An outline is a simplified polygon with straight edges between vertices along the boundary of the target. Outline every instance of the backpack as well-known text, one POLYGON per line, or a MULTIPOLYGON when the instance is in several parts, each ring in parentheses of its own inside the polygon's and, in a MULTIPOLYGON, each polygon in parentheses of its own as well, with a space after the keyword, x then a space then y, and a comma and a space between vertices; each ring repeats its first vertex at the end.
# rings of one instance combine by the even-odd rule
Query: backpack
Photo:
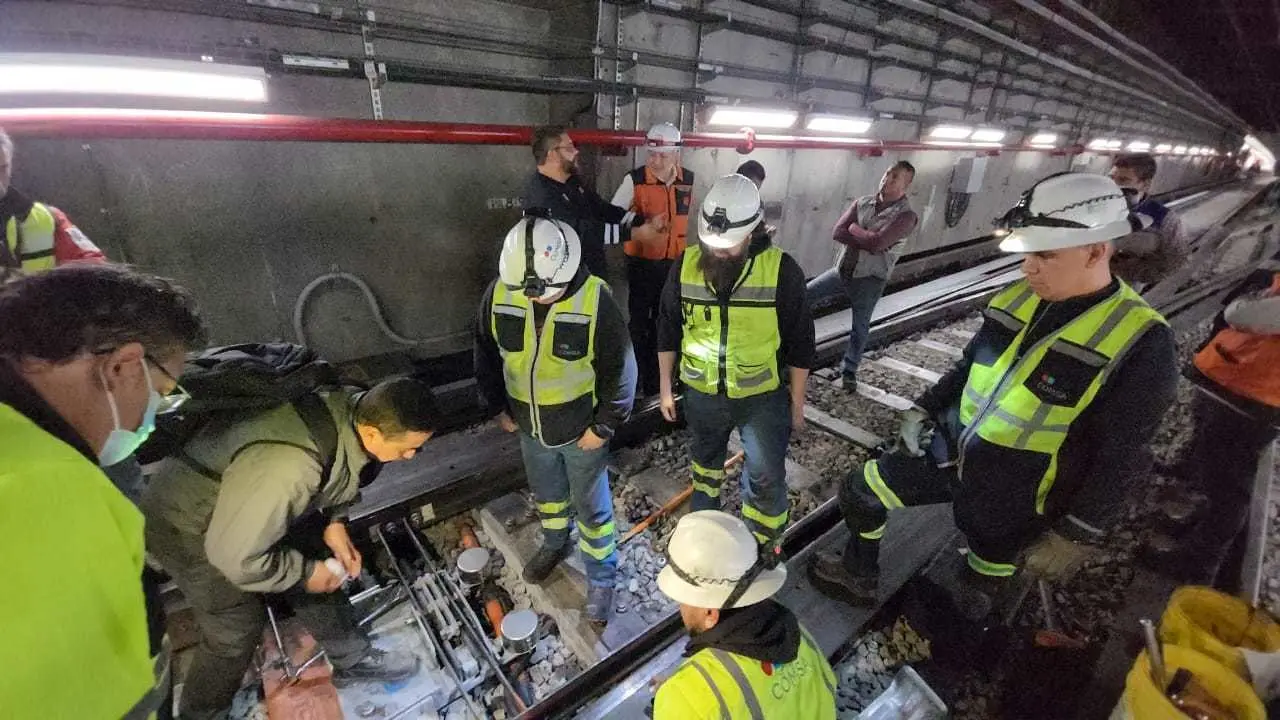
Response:
POLYGON ((318 449, 317 458, 322 467, 322 482, 328 479, 337 456, 338 428, 318 390, 339 388, 352 383, 345 380, 337 368, 322 359, 309 348, 286 343, 236 345, 212 348, 188 357, 180 382, 191 397, 175 412, 158 416, 154 433, 137 452, 139 461, 145 464, 173 456, 210 479, 220 480, 220 474, 185 453, 185 445, 212 419, 229 415, 242 417, 292 404, 307 428, 312 441, 318 449))

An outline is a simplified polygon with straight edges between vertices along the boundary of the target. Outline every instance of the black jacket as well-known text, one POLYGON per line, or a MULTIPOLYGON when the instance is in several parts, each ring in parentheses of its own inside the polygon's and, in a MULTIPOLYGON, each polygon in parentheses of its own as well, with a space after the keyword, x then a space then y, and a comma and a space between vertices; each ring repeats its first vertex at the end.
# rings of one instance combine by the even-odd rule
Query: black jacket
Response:
MULTIPOLYGON (((784 254, 780 269, 776 300, 777 317, 781 342, 779 353, 779 368, 784 366, 811 370, 815 360, 815 332, 811 313, 807 298, 804 272, 789 254, 784 254)), ((661 296, 658 326, 658 352, 679 352, 681 348, 684 320, 682 312, 680 274, 684 259, 683 253, 673 264, 661 296)), ((772 245, 770 233, 761 231, 755 234, 748 249, 749 257, 754 257, 772 245)), ((727 303, 729 296, 722 293, 722 301, 727 303)))
MULTIPOLYGON (((596 404, 593 416, 571 418, 553 413, 542 413, 542 440, 549 446, 561 445, 577 439, 591 425, 602 425, 612 431, 617 429, 629 416, 634 401, 637 378, 636 364, 626 323, 621 311, 607 287, 600 295, 594 346, 594 360, 596 404)), ((526 433, 532 433, 532 424, 526 412, 515 412, 506 389, 501 352, 491 330, 492 297, 495 281, 485 290, 477 317, 474 345, 475 374, 482 402, 490 414, 507 411, 526 433)), ((588 274, 581 269, 567 289, 566 296, 557 302, 565 302, 581 288, 588 274)), ((539 323, 545 317, 551 306, 532 303, 539 323)))
POLYGON ((719 622, 711 629, 692 636, 684 652, 685 657, 690 657, 703 649, 709 648, 722 650, 753 659, 776 664, 784 664, 794 661, 798 654, 801 637, 800 626, 794 613, 776 601, 770 599, 746 607, 722 610, 719 622))
POLYGON ((535 171, 527 183, 524 200, 524 208, 541 208, 547 210, 552 218, 568 223, 577 233, 581 242, 583 262, 591 274, 607 279, 606 270, 605 246, 620 244, 630 239, 631 226, 643 222, 642 218, 601 198, 596 192, 583 185, 577 176, 572 176, 562 184, 539 172, 535 171))
MULTIPOLYGON (((1097 530, 1107 530, 1123 508, 1126 494, 1133 481, 1150 467, 1149 442, 1175 395, 1178 375, 1174 333, 1164 324, 1153 326, 1139 339, 1072 426, 1060 450, 1057 476, 1045 510, 1048 517, 1061 517, 1055 528, 1072 538, 1086 539, 1093 535, 1071 517, 1097 530)), ((916 402, 946 426, 949 441, 959 432, 958 405, 976 352, 989 353, 991 347, 1008 347, 1007 329, 988 319, 966 347, 962 359, 916 402)), ((1118 281, 1113 280, 1110 286, 1096 293, 1054 303, 1040 302, 1021 347, 1026 348, 1063 326, 1118 290, 1118 281)))

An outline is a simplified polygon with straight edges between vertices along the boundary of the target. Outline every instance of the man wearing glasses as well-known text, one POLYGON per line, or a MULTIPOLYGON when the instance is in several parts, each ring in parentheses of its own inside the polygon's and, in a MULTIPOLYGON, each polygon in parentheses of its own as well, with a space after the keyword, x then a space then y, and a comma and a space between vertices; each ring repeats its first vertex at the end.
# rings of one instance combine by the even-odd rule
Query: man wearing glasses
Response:
POLYGON ((526 188, 523 207, 545 209, 550 217, 570 225, 581 240, 583 263, 591 274, 607 280, 606 247, 620 244, 634 239, 643 242, 658 242, 662 233, 646 224, 643 216, 612 205, 582 183, 578 175, 577 159, 579 152, 564 126, 543 126, 534 129, 532 148, 537 167, 526 188))
POLYGON ((0 704, 8 718, 94 717, 146 717, 157 711, 168 694, 168 651, 152 658, 142 586, 144 548, 143 515, 99 470, 130 455, 153 430, 157 413, 178 406, 185 397, 175 382, 187 352, 204 346, 206 332, 189 293, 166 280, 110 265, 71 265, 14 281, 0 291, 0 456, 0 545, 23 550, 12 554, 7 563, 8 577, 23 588, 0 603, 0 668, 0 704))
POLYGON ((381 463, 410 460, 431 436, 439 423, 439 412, 429 385, 405 377, 382 382, 366 392, 350 388, 316 392, 304 399, 245 417, 213 418, 184 445, 180 453, 165 460, 139 502, 147 520, 147 547, 192 604, 202 637, 185 680, 179 716, 187 720, 222 717, 231 704, 261 638, 266 620, 264 595, 281 597, 324 649, 338 682, 360 681, 397 682, 417 673, 417 659, 412 653, 379 651, 357 627, 354 609, 339 590, 346 577, 360 576, 363 559, 348 535, 343 515, 362 487, 374 479, 381 463), (303 415, 313 408, 332 417, 337 442, 332 456, 325 458, 303 415), (332 558, 342 565, 342 573, 329 569, 332 558))

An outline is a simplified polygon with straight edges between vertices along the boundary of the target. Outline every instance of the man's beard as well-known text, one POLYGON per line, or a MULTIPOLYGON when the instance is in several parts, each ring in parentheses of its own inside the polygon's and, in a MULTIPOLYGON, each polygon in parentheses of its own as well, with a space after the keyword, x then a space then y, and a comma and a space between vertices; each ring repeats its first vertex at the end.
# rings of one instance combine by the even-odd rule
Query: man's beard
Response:
POLYGON ((747 253, 731 258, 720 258, 705 250, 700 256, 698 262, 698 269, 710 285, 718 294, 727 292, 732 289, 738 279, 747 260, 747 253))
POLYGON ((568 175, 574 175, 577 171, 576 160, 570 160, 562 159, 562 172, 568 175))

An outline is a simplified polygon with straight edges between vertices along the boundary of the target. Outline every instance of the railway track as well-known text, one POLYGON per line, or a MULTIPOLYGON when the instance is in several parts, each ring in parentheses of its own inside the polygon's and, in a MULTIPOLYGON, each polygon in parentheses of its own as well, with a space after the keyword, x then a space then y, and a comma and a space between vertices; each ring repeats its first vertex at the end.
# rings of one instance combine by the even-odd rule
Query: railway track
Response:
MULTIPOLYGON (((793 578, 781 599, 795 608, 829 655, 841 659, 850 683, 866 675, 867 647, 905 647, 919 654, 920 642, 896 622, 903 586, 953 535, 946 508, 924 508, 893 514, 883 551, 897 558, 898 577, 884 577, 885 596, 879 607, 860 612, 826 599, 808 587, 801 567, 813 549, 844 541, 833 496, 836 482, 867 458, 874 447, 895 431, 899 411, 951 366, 980 323, 972 312, 1017 275, 1017 259, 999 258, 958 273, 931 280, 886 297, 873 321, 872 344, 856 394, 836 387, 834 371, 816 371, 809 389, 806 416, 809 427, 792 439, 789 476, 803 478, 790 489, 794 520, 783 541, 793 578)), ((476 638, 479 622, 452 641, 434 632, 431 652, 445 657, 442 645, 452 642, 458 654, 491 666, 490 702, 529 717, 644 717, 649 683, 677 661, 683 645, 678 617, 652 587, 672 521, 660 521, 624 549, 625 564, 637 569, 622 586, 623 606, 642 608, 640 629, 612 639, 609 655, 593 655, 565 624, 549 633, 556 646, 536 663, 501 656, 476 638), (578 663, 566 657, 565 649, 572 649, 578 663)), ((430 444, 421 462, 437 471, 425 486, 411 468, 372 487, 379 490, 353 513, 353 521, 380 530, 395 520, 401 536, 417 538, 415 528, 435 526, 425 532, 428 548, 412 548, 430 566, 450 567, 458 548, 443 527, 469 516, 496 555, 518 554, 519 548, 498 548, 494 536, 504 534, 493 519, 467 512, 524 485, 510 437, 480 428, 452 434, 430 444)), ((1221 235, 1201 234, 1192 266, 1213 266, 1216 272, 1184 275, 1147 291, 1184 334, 1213 315, 1220 297, 1252 267, 1253 256, 1227 259, 1221 235)), ((661 475, 685 477, 682 430, 664 427, 651 407, 641 409, 619 439, 639 447, 630 457, 661 475)), ((630 485, 625 476, 615 491, 615 505, 621 507, 619 532, 667 499, 630 485)), ((514 609, 554 604, 557 598, 537 597, 535 588, 522 589, 508 562, 499 561, 495 572, 514 609)), ((1254 217, 1246 202, 1229 209, 1234 239, 1249 237, 1259 249, 1272 231, 1262 216, 1254 217)), ((848 321, 838 316, 817 321, 820 355, 829 364, 839 355, 848 321)), ((400 551, 385 547, 400 567, 422 567, 402 540, 400 551)), ((1182 203, 1215 202, 1219 195, 1201 194, 1182 203)), ((735 509, 736 494, 726 482, 726 509, 735 509)), ((454 675, 461 675, 457 658, 450 663, 454 675)), ((874 681, 859 686, 865 691, 877 687, 874 681)), ((892 662, 878 661, 880 666, 881 675, 892 662)), ((457 588, 465 606, 465 588, 457 588)), ((842 707, 852 713, 856 701, 842 707)), ((908 651, 899 660, 915 659, 908 651)))

